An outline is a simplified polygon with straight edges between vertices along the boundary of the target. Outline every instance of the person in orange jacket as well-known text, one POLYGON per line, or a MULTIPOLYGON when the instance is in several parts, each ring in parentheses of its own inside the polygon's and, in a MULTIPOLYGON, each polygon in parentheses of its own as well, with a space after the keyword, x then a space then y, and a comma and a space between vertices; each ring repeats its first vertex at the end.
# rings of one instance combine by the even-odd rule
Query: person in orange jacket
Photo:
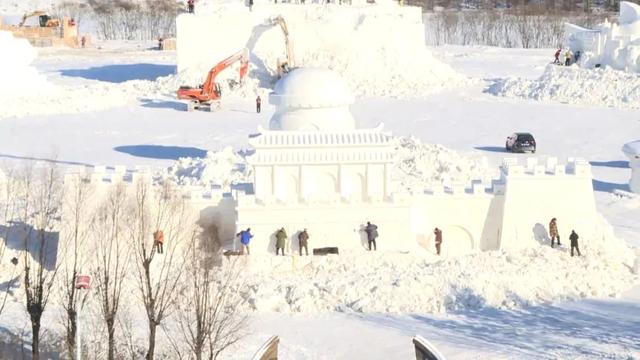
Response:
POLYGON ((162 254, 163 252, 164 235, 162 230, 157 230, 157 231, 153 233, 154 239, 154 246, 159 254, 162 254))

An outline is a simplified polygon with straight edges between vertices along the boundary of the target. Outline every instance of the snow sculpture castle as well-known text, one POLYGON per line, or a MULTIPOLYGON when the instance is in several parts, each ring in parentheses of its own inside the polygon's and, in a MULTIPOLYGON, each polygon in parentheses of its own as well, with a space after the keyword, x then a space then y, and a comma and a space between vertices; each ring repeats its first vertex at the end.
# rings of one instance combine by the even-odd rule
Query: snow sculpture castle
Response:
POLYGON ((640 72, 640 6, 634 3, 621 1, 620 6, 619 19, 618 24, 613 24, 606 21, 592 29, 588 29, 572 24, 565 24, 565 29, 567 45, 571 48, 573 52, 582 51, 581 62, 584 66, 593 67, 598 64, 611 67, 616 69, 636 72, 640 72))

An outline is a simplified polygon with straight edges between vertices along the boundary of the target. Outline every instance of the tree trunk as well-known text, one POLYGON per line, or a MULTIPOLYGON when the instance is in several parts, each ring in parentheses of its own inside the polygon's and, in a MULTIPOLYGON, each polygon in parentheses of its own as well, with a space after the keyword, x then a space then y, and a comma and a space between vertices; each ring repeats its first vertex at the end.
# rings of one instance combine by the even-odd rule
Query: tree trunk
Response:
POLYGON ((32 359, 35 360, 39 360, 39 341, 40 321, 39 316, 37 316, 37 320, 36 320, 32 318, 32 359))
POLYGON ((77 315, 76 311, 72 310, 68 310, 67 313, 68 313, 69 321, 67 332, 67 345, 69 353, 71 359, 75 359, 76 352, 75 351, 76 344, 77 324, 77 315))
POLYGON ((114 360, 116 359, 115 354, 115 320, 113 319, 108 319, 107 321, 108 335, 108 360, 114 360))
POLYGON ((146 360, 153 360, 154 358, 155 347, 156 335, 157 325, 154 320, 150 320, 149 325, 149 344, 147 356, 146 355, 146 360))

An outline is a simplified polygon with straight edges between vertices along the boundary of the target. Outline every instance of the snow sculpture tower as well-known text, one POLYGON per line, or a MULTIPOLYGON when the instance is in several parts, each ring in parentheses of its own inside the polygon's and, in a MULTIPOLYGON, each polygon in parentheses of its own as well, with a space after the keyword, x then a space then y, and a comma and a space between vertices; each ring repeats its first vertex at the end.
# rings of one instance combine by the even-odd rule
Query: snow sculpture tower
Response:
POLYGON ((355 129, 355 121, 348 108, 355 100, 345 82, 334 72, 327 69, 315 68, 305 68, 294 70, 276 84, 274 90, 269 96, 269 102, 276 107, 276 111, 270 122, 269 130, 300 131, 351 131, 355 129))
POLYGON ((629 159, 629 164, 632 170, 632 175, 629 181, 629 186, 632 192, 640 194, 640 140, 636 140, 628 143, 623 146, 622 150, 629 159))
POLYGON ((272 232, 283 225, 294 240, 296 231, 307 228, 314 243, 314 247, 337 246, 342 249, 361 247, 364 241, 358 228, 368 220, 381 225, 380 237, 386 232, 395 234, 394 239, 382 245, 388 249, 406 249, 410 246, 402 241, 410 242, 410 205, 392 194, 391 171, 395 154, 392 136, 382 131, 382 125, 368 129, 357 129, 349 108, 354 99, 344 80, 331 70, 314 68, 298 68, 289 73, 278 82, 269 97, 269 102, 277 107, 268 130, 260 128, 258 135, 251 138, 248 143, 256 150, 248 159, 254 170, 253 192, 239 192, 237 197, 236 224, 238 229, 249 227, 254 231, 257 248, 271 251, 272 232))

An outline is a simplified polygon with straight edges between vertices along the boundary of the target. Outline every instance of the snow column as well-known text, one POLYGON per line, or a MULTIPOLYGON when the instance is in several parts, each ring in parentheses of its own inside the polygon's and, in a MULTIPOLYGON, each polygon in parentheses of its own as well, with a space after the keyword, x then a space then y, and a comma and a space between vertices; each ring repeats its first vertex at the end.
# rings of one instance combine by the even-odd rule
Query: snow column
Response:
POLYGON ((640 140, 636 140, 628 143, 623 146, 622 150, 629 159, 629 165, 632 169, 632 173, 631 177, 629 181, 629 187, 632 192, 640 194, 640 140))

